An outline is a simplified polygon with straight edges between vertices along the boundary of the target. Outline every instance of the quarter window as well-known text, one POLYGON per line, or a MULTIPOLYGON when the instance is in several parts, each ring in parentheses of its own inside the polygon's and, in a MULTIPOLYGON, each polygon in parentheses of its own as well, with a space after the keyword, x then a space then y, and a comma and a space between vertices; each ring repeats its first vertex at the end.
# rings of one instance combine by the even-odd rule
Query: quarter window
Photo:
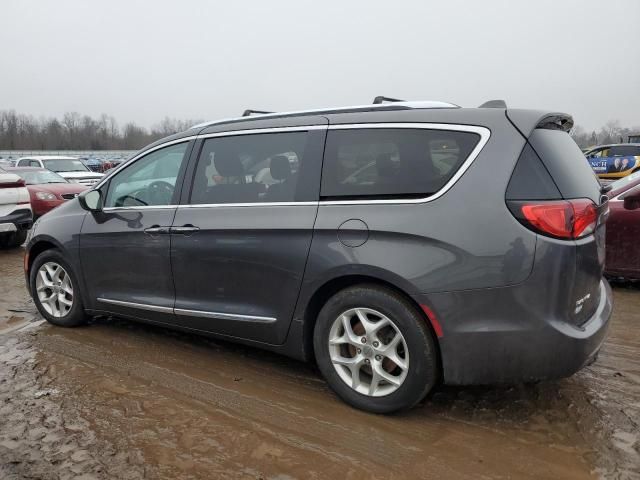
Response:
POLYGON ((195 173, 191 196, 191 204, 208 204, 286 202, 304 200, 305 193, 300 191, 307 173, 314 168, 309 158, 310 133, 305 131, 276 133, 239 135, 206 139, 203 145, 195 173))
POLYGON ((328 132, 327 143, 322 175, 321 197, 326 199, 337 198, 348 198, 355 199, 376 197, 381 198, 391 197, 418 198, 433 194, 442 188, 468 157, 481 138, 478 134, 467 132, 426 129, 389 129, 373 128, 369 129, 358 129, 332 130, 328 132))
POLYGON ((105 207, 124 207, 157 206, 170 205, 172 201, 177 178, 187 150, 188 143, 185 142, 160 149, 150 153, 135 162, 113 176, 109 183, 108 191, 106 196, 105 207))

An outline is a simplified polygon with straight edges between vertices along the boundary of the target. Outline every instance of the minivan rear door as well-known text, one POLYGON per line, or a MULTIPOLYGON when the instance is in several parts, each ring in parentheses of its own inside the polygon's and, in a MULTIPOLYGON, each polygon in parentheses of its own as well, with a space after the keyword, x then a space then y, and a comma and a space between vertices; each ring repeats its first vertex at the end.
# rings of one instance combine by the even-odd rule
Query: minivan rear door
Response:
POLYGON ((308 117, 307 121, 314 125, 212 133, 204 134, 195 147, 197 161, 189 166, 182 201, 178 208, 171 232, 171 262, 176 293, 175 312, 178 323, 182 326, 224 335, 272 344, 283 344, 289 328, 301 285, 309 251, 318 204, 321 165, 327 121, 322 117, 308 117))

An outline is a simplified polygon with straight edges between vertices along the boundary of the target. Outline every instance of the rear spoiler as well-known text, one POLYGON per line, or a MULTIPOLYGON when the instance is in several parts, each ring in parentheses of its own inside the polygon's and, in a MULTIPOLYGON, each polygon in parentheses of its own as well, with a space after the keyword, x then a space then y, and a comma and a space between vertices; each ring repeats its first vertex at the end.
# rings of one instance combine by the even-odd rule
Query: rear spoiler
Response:
POLYGON ((510 121, 522 134, 525 138, 529 137, 533 130, 537 128, 559 130, 569 132, 574 124, 573 118, 569 115, 564 113, 556 112, 516 109, 506 109, 506 116, 510 121))

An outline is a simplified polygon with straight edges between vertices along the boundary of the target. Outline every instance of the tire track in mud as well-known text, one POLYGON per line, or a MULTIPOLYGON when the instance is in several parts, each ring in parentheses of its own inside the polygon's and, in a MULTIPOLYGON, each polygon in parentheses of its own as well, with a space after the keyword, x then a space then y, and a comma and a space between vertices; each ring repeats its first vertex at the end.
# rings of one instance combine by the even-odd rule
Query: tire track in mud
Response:
MULTIPOLYGON (((491 427, 476 421, 462 421, 459 415, 435 414, 425 418, 423 411, 388 417, 367 414, 351 409, 332 397, 323 383, 300 374, 275 362, 239 359, 236 352, 217 352, 212 360, 206 349, 185 342, 171 343, 173 339, 143 331, 122 339, 118 331, 96 331, 106 326, 94 325, 85 330, 63 331, 52 329, 38 339, 44 352, 69 358, 103 372, 111 371, 116 378, 132 378, 150 386, 149 395, 163 393, 175 403, 185 403, 178 398, 188 397, 196 410, 194 416, 208 412, 227 419, 235 430, 248 430, 283 445, 291 463, 285 472, 295 478, 314 478, 313 472, 340 478, 394 478, 408 476, 419 478, 478 478, 484 475, 494 478, 508 477, 517 473, 518 478, 584 478, 589 476, 589 468, 582 458, 583 452, 568 445, 548 445, 548 438, 537 432, 523 432, 504 424, 491 427), (221 373, 211 378, 210 371, 200 376, 188 363, 206 360, 219 361, 222 356, 221 373), (118 344, 117 355, 109 352, 109 334, 118 344), (246 378, 237 384, 225 375, 230 371, 246 378), (252 384, 264 379, 261 387, 252 384), (90 344, 96 339, 100 342, 96 347, 90 344), (244 366, 233 365, 241 360, 244 366), (503 455, 514 457, 505 461, 503 455)), ((260 456, 263 444, 241 448, 237 455, 260 456)))

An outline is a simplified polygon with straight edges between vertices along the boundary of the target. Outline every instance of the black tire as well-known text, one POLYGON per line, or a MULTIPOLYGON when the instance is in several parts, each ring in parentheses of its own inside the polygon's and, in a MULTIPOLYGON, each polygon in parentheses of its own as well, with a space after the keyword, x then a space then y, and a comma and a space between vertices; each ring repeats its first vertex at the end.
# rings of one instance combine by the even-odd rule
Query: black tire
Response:
POLYGON ((27 230, 17 230, 19 231, 3 234, 0 238, 0 248, 16 248, 21 246, 25 242, 27 235, 27 230))
POLYGON ((319 313, 314 331, 314 347, 316 360, 319 368, 330 387, 339 397, 349 404, 359 409, 375 413, 388 413, 411 408, 421 401, 433 387, 438 379, 438 370, 437 351, 434 339, 426 320, 407 299, 394 291, 375 285, 359 285, 344 289, 336 294, 327 301, 319 313), (334 321, 343 313, 352 308, 369 308, 381 313, 393 321, 405 340, 409 355, 408 371, 403 383, 393 392, 383 396, 370 396, 357 392, 339 376, 331 360, 329 349, 329 335, 334 321))
POLYGON ((86 323, 87 319, 79 290, 79 285, 75 272, 59 250, 55 249, 51 249, 43 252, 37 256, 33 262, 30 272, 29 284, 34 302, 38 310, 47 321, 55 325, 65 327, 74 327, 86 323), (48 262, 54 262, 61 266, 69 276, 73 290, 73 302, 71 308, 65 315, 58 317, 51 315, 43 306, 38 296, 36 284, 36 277, 41 266, 48 262))

